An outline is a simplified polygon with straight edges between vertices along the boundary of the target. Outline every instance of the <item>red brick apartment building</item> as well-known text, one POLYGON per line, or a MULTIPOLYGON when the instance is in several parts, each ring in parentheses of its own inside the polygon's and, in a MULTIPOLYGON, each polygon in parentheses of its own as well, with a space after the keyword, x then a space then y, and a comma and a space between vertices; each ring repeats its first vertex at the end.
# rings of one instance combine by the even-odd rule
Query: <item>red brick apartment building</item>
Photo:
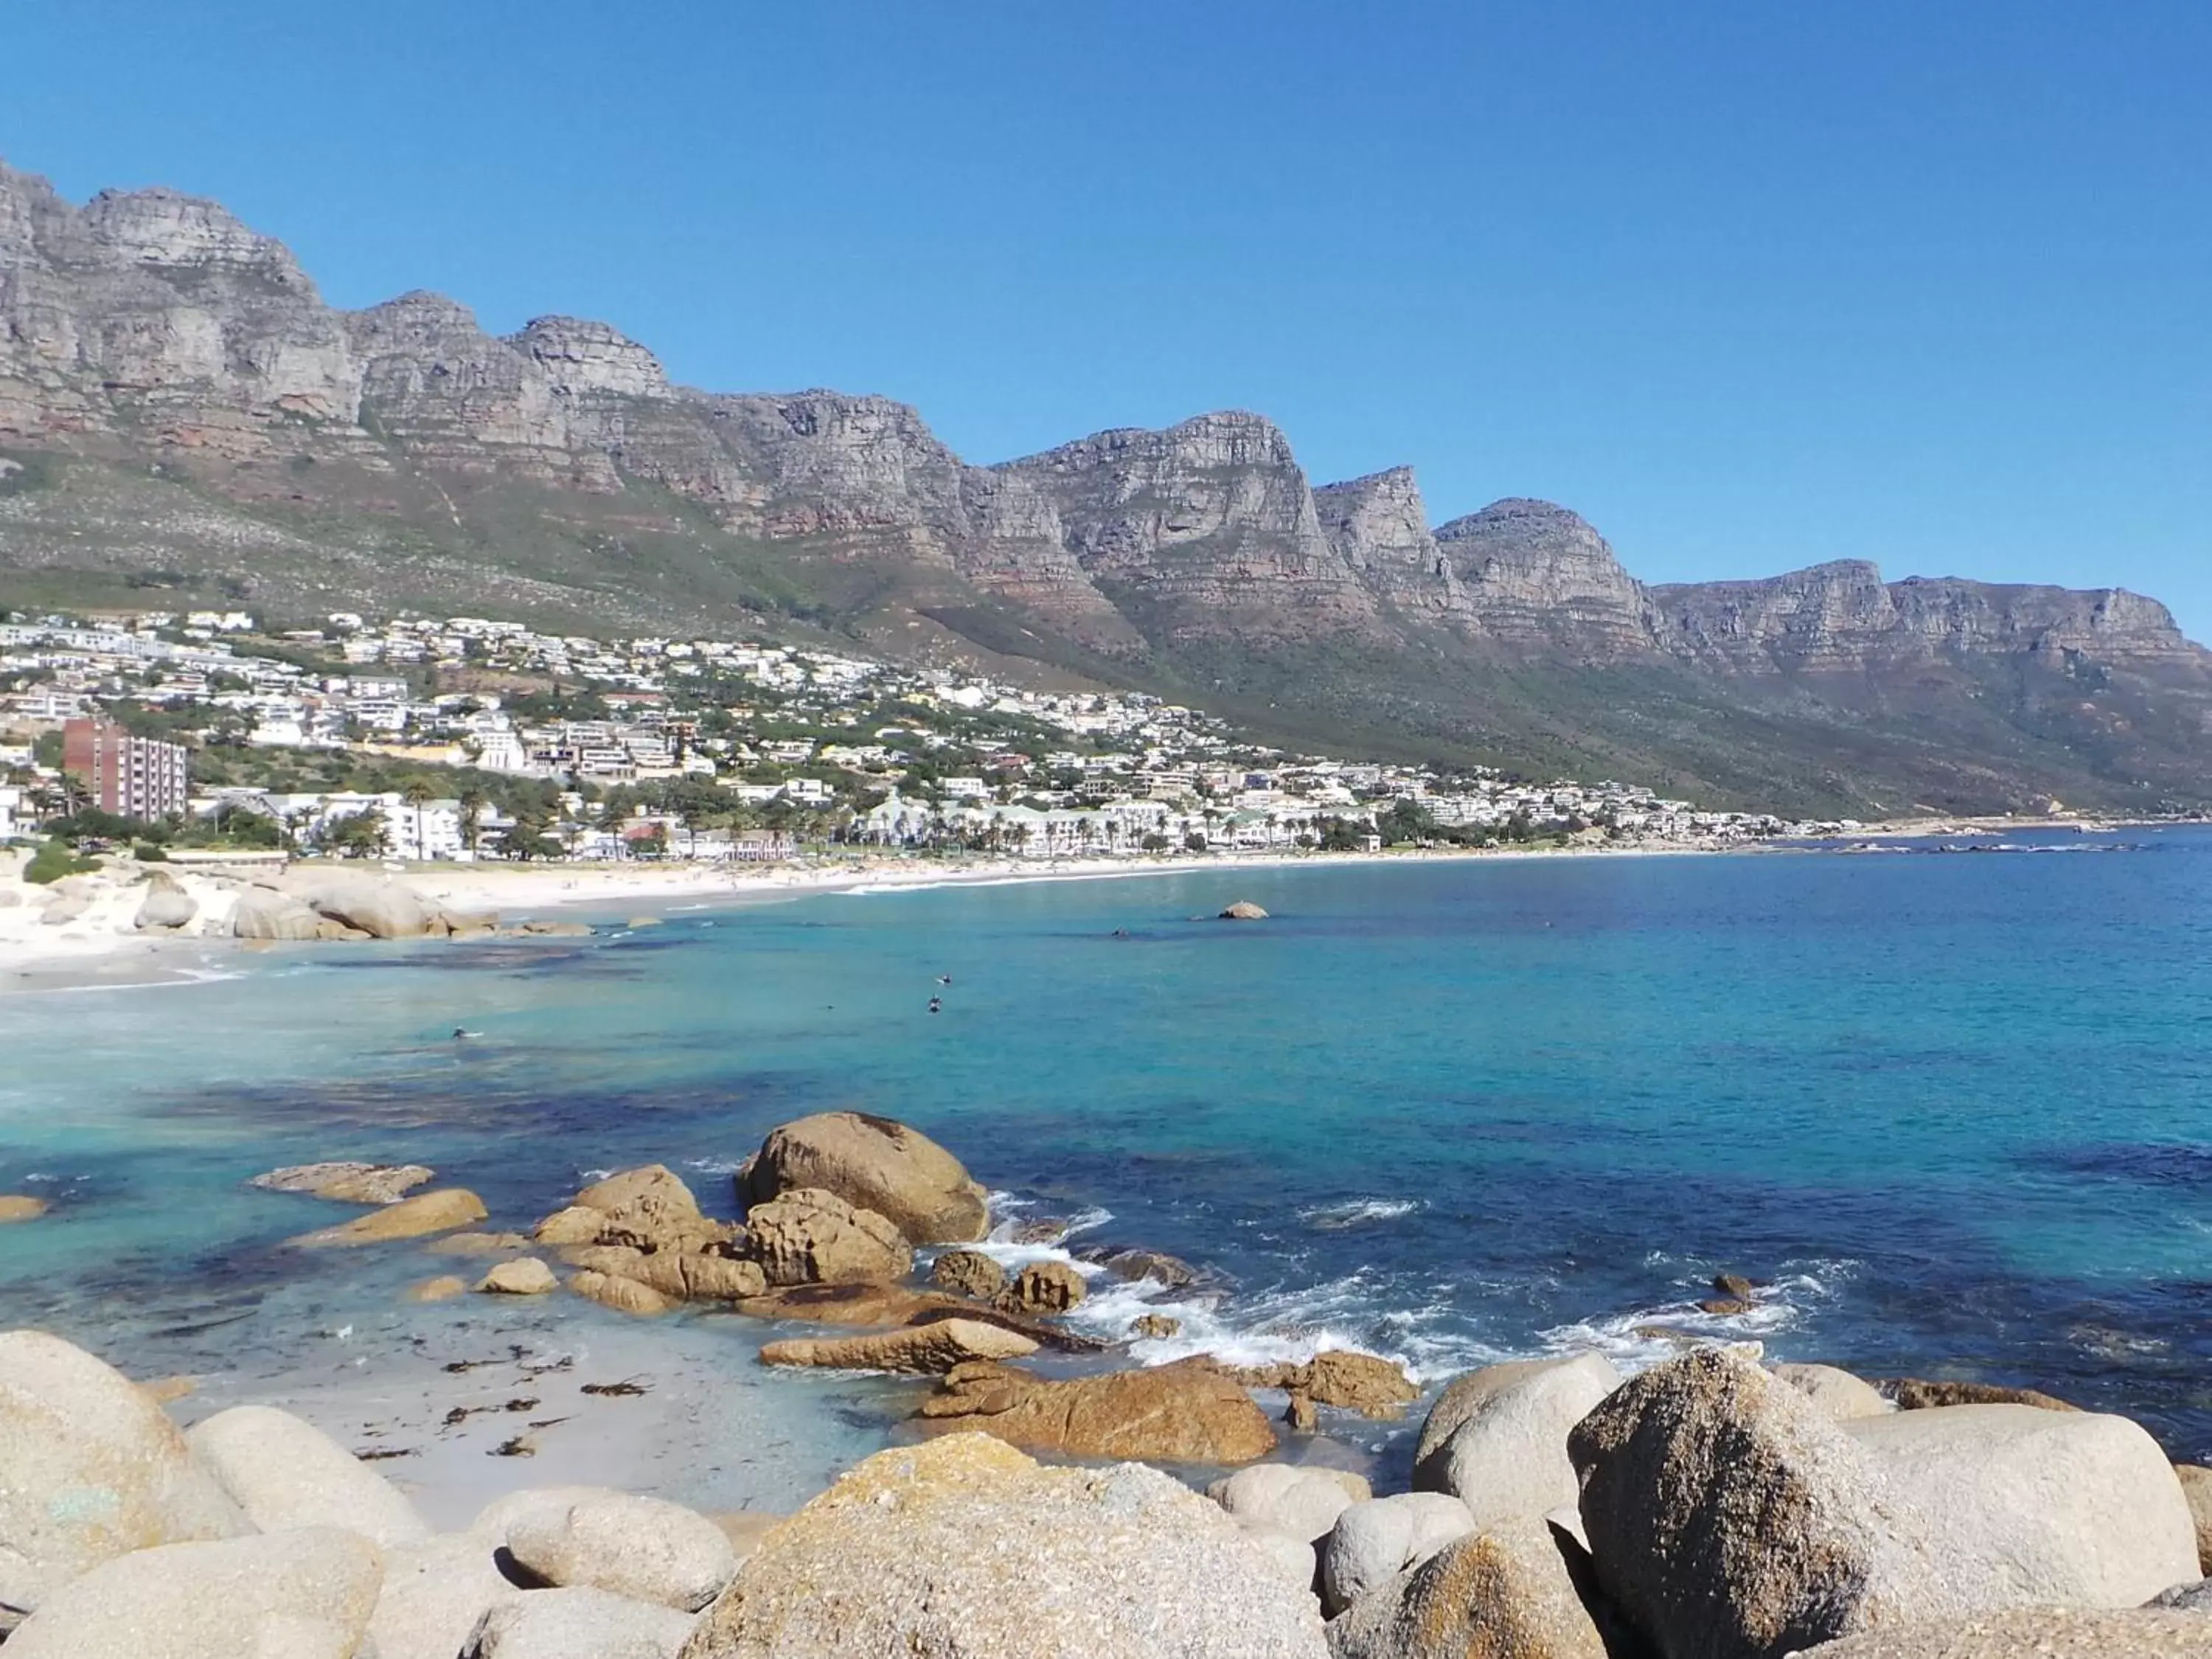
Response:
POLYGON ((151 820, 185 811, 188 789, 187 750, 180 745, 133 736, 118 725, 90 719, 71 719, 64 724, 64 769, 81 779, 90 791, 93 804, 103 811, 120 816, 151 820))

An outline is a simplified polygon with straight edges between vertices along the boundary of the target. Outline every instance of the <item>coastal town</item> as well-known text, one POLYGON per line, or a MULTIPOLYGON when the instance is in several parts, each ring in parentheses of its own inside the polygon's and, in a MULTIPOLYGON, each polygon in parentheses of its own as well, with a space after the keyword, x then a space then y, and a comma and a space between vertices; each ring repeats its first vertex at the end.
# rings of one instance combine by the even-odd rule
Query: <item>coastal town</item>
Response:
POLYGON ((1631 783, 1519 780, 1499 773, 1287 754, 1242 739, 1218 719, 1137 692, 1037 690, 963 673, 754 641, 562 636, 488 618, 328 615, 317 628, 268 629, 246 611, 8 617, 0 623, 0 842, 58 832, 163 844, 419 861, 685 860, 766 863, 843 848, 986 854, 1016 860, 1508 844, 1717 847, 1857 828, 1698 808, 1631 783))

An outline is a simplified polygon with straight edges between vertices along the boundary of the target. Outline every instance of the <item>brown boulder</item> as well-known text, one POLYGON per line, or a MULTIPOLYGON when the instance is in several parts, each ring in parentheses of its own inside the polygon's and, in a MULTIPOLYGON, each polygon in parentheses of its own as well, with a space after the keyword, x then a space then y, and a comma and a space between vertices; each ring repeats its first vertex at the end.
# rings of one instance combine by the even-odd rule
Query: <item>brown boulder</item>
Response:
POLYGON ((489 1270, 476 1287, 480 1291, 506 1295, 532 1296, 546 1294, 558 1289, 559 1280, 544 1261, 533 1256, 501 1262, 489 1270))
POLYGON ((1006 1288, 1008 1277, 1003 1267, 994 1259, 978 1251, 957 1249, 944 1252, 937 1258, 932 1271, 932 1281, 943 1290, 982 1301, 995 1301, 1006 1288))
POLYGON ((646 1253, 629 1247, 604 1245, 568 1248, 562 1252, 562 1259, 574 1267, 630 1279, 675 1301, 713 1300, 736 1301, 761 1295, 768 1289, 765 1276, 759 1263, 717 1255, 646 1253))
POLYGON ((747 1218, 750 1247, 771 1285, 886 1282, 904 1279, 913 1267, 911 1249, 894 1223, 878 1212, 860 1209, 826 1189, 801 1188, 753 1208, 747 1218))
POLYGON ((1022 1358, 1037 1351, 1035 1340, 994 1325, 963 1318, 951 1318, 878 1334, 836 1339, 798 1339, 766 1344, 760 1353, 761 1363, 774 1365, 943 1374, 964 1363, 1022 1358))
POLYGON ((1188 1360, 1165 1366, 1051 1382, 992 1363, 963 1365, 948 1373, 937 1395, 924 1401, 920 1416, 933 1431, 975 1429, 1019 1446, 1077 1457, 1227 1465, 1254 1462, 1275 1448, 1277 1437, 1266 1416, 1233 1378, 1208 1361, 1188 1360))
POLYGON ((2015 1404, 2061 1412, 2076 1412, 2081 1409, 2066 1401, 2033 1389, 2015 1389, 1966 1381, 1893 1378, 1881 1380, 1875 1385, 1902 1410, 1929 1409, 1962 1405, 2015 1404))
POLYGON ((576 1272, 568 1281, 568 1289, 585 1298, 625 1313, 640 1316, 651 1316, 665 1312, 671 1304, 666 1298, 647 1285, 623 1277, 589 1270, 576 1272))
POLYGON ((665 1165, 653 1164, 619 1172, 590 1185, 576 1194, 571 1206, 597 1211, 612 1221, 645 1224, 655 1228, 702 1220, 702 1211, 689 1187, 665 1165))
POLYGON ((1081 1274, 1067 1265, 1059 1261, 1044 1261, 1024 1267, 1000 1298, 1001 1304, 1010 1311, 1044 1314, 1063 1313, 1082 1302, 1088 1290, 1081 1274))
POLYGON ((983 1238, 989 1224, 984 1191, 951 1154, 920 1132, 890 1119, 850 1112, 830 1112, 804 1118, 774 1130, 737 1178, 740 1201, 757 1206, 799 1188, 830 1191, 854 1206, 885 1217, 911 1242, 921 1244, 968 1242, 983 1238))
POLYGON ((1218 913, 1218 919, 1237 921, 1254 921, 1268 919, 1269 913, 1255 903, 1247 901, 1238 901, 1230 904, 1218 913))
POLYGON ((1231 1373, 1243 1387, 1280 1389, 1306 1397, 1311 1403, 1358 1411, 1370 1419, 1388 1420, 1399 1417, 1405 1404, 1419 1397, 1419 1391, 1395 1362, 1351 1350, 1325 1350, 1305 1364, 1285 1363, 1233 1370, 1231 1373))
POLYGON ((531 1241, 520 1234, 467 1231, 453 1234, 435 1240, 425 1248, 430 1254, 469 1257, 522 1251, 529 1248, 531 1241))
POLYGON ((445 1301, 465 1294, 468 1289, 467 1282, 457 1275, 445 1275, 421 1281, 410 1286, 404 1294, 404 1299, 410 1303, 427 1304, 445 1301))
POLYGON ((600 1243, 602 1232, 609 1222, 605 1212, 587 1206, 574 1204, 543 1218, 533 1231, 533 1238, 538 1243, 551 1247, 593 1245, 600 1243))
POLYGON ((0 1195, 0 1224, 21 1222, 37 1218, 47 1213, 50 1206, 46 1200, 28 1195, 0 1195))
POLYGON ((1198 1271, 1180 1258, 1160 1252, 1137 1248, 1092 1253, 1081 1251, 1082 1258, 1104 1267, 1117 1278, 1132 1281, 1151 1279, 1170 1289, 1182 1288, 1195 1282, 1198 1271))
POLYGON ((289 1243, 304 1248, 351 1247, 415 1237, 461 1228, 485 1219, 488 1212, 479 1197, 464 1188, 446 1188, 413 1196, 381 1207, 347 1223, 295 1237, 289 1243))
POLYGON ((1174 1337, 1182 1331, 1182 1321, 1171 1316, 1157 1314, 1146 1314, 1135 1318, 1131 1327, 1132 1335, 1139 1339, 1162 1340, 1174 1337))

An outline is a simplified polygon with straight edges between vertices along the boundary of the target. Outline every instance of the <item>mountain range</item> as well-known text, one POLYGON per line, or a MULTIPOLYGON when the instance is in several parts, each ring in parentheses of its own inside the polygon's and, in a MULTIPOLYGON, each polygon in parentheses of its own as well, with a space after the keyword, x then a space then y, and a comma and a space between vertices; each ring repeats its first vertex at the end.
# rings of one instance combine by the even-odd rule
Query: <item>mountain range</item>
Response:
POLYGON ((2143 811, 2212 800, 2212 653, 2185 638, 2164 605, 2129 592, 1883 576, 1873 562, 1847 560, 1760 580, 1649 586, 1631 576, 1598 531, 1564 506, 1512 498, 1436 525, 1409 468, 1315 486, 1274 425, 1249 412, 1206 413, 1164 430, 1113 429, 995 466, 966 463, 902 404, 844 392, 708 393, 673 384, 651 350, 604 323, 551 315, 496 337, 453 300, 416 291, 361 312, 330 307, 288 249, 212 203, 163 189, 105 192, 79 208, 36 176, 0 166, 0 605, 140 608, 220 601, 301 621, 340 608, 495 615, 586 633, 761 631, 1062 684, 1138 687, 1203 705, 1285 744, 1650 783, 1717 804, 1865 816, 2069 805, 2143 811))

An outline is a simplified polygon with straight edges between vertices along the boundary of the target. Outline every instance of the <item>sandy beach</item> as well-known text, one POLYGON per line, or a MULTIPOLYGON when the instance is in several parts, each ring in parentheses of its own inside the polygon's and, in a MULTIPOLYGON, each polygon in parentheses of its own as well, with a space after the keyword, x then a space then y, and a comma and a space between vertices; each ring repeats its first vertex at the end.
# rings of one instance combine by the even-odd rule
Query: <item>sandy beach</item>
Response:
MULTIPOLYGON (((559 914, 641 917, 665 908, 766 902, 834 891, 877 893, 957 885, 1203 875, 1224 881, 1223 903, 1240 896, 1228 886, 1240 872, 1326 866, 1384 866, 1445 860, 1676 856, 1758 848, 1641 843, 1633 846, 1409 849, 1380 854, 1307 852, 1106 856, 1048 860, 995 857, 955 859, 879 854, 766 866, 672 861, 646 864, 359 865, 362 874, 391 874, 429 902, 449 910, 494 914, 507 922, 559 914)), ((41 887, 22 880, 25 856, 0 854, 0 991, 63 990, 184 982, 224 969, 224 958, 240 947, 225 922, 240 885, 264 872, 232 874, 191 866, 142 866, 115 859, 99 872, 41 887), (178 930, 141 928, 137 923, 152 873, 163 869, 195 903, 194 921, 178 930)))

